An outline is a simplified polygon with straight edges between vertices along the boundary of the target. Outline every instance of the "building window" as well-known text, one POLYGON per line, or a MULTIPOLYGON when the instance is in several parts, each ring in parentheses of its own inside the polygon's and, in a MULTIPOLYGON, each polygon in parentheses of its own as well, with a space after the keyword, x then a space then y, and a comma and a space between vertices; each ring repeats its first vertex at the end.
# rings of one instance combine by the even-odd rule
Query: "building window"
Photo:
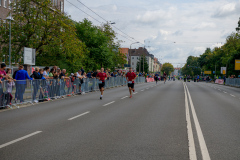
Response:
POLYGON ((132 62, 132 65, 134 65, 134 62, 132 62))
POLYGON ((4 0, 4 7, 7 8, 7 0, 4 0))
POLYGON ((0 7, 2 4, 2 0, 0 0, 0 7))
POLYGON ((134 59, 134 57, 131 58, 134 59))
POLYGON ((62 1, 60 1, 60 8, 61 6, 60 11, 63 12, 64 12, 64 2, 62 1))
POLYGON ((11 9, 11 0, 9 0, 9 6, 8 4, 10 11, 11 9))

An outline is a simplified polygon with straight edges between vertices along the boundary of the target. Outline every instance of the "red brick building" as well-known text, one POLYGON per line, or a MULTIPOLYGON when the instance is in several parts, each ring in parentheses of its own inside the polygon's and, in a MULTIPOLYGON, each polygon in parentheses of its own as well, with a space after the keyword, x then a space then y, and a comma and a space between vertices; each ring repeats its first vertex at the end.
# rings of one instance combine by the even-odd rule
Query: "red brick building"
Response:
MULTIPOLYGON (((10 10, 11 10, 11 8, 10 4, 16 0, 0 0, 0 20, 5 20, 8 15, 10 10)), ((58 8, 61 12, 64 12, 64 0, 51 0, 54 7, 58 8)))

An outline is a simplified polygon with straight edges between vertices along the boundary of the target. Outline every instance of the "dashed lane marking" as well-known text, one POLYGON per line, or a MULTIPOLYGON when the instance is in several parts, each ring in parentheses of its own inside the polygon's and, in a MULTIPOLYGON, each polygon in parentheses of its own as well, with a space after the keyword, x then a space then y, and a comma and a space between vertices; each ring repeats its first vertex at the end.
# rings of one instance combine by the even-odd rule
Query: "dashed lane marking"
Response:
POLYGON ((140 90, 143 92, 145 90, 140 90))
POLYGON ((226 95, 228 93, 224 91, 223 91, 226 95))
POLYGON ((120 99, 124 99, 128 97, 129 96, 126 96, 122 98, 120 99))
POLYGON ((235 95, 229 94, 233 97, 237 97, 235 95))
POLYGON ((87 114, 91 112, 89 111, 81 114, 68 119, 70 121, 74 119, 78 118, 87 114))
POLYGON ((107 106, 116 102, 114 101, 111 102, 104 105, 102 106, 107 106))
POLYGON ((136 92, 132 94, 137 94, 139 92, 136 92))
POLYGON ((32 133, 17 139, 4 144, 0 145, 0 149, 15 143, 30 137, 40 133, 43 131, 37 131, 33 133, 32 133))

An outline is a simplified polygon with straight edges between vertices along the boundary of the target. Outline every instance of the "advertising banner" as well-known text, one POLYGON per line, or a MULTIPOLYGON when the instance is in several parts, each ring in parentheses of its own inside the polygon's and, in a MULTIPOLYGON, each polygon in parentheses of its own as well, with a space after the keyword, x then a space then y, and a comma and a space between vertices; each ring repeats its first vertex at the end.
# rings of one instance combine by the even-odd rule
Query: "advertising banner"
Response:
POLYGON ((235 60, 235 70, 240 70, 240 60, 235 60))
POLYGON ((212 71, 204 71, 204 74, 208 75, 212 73, 212 71))

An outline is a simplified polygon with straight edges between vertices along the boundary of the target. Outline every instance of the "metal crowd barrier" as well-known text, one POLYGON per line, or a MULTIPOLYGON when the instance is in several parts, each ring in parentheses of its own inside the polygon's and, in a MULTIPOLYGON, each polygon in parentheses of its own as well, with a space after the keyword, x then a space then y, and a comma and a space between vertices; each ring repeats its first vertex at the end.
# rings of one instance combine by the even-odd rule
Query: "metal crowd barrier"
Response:
POLYGON ((240 78, 226 78, 225 86, 226 85, 238 87, 240 87, 240 78))
MULTIPOLYGON (((29 103, 33 104, 39 102, 47 101, 55 99, 62 98, 78 94, 82 94, 90 92, 99 91, 99 86, 98 88, 99 80, 95 78, 91 79, 85 78, 81 80, 77 78, 78 79, 74 79, 68 78, 70 79, 59 79, 37 80, 26 80, 20 81, 6 80, 0 83, 0 108, 5 107, 10 107, 10 108, 14 107, 18 108, 19 104, 25 104, 29 103)), ((105 83, 105 88, 108 89, 116 87, 124 86, 128 85, 125 77, 109 77, 105 83)), ((136 84, 145 82, 145 77, 138 77, 135 81, 136 84)))

